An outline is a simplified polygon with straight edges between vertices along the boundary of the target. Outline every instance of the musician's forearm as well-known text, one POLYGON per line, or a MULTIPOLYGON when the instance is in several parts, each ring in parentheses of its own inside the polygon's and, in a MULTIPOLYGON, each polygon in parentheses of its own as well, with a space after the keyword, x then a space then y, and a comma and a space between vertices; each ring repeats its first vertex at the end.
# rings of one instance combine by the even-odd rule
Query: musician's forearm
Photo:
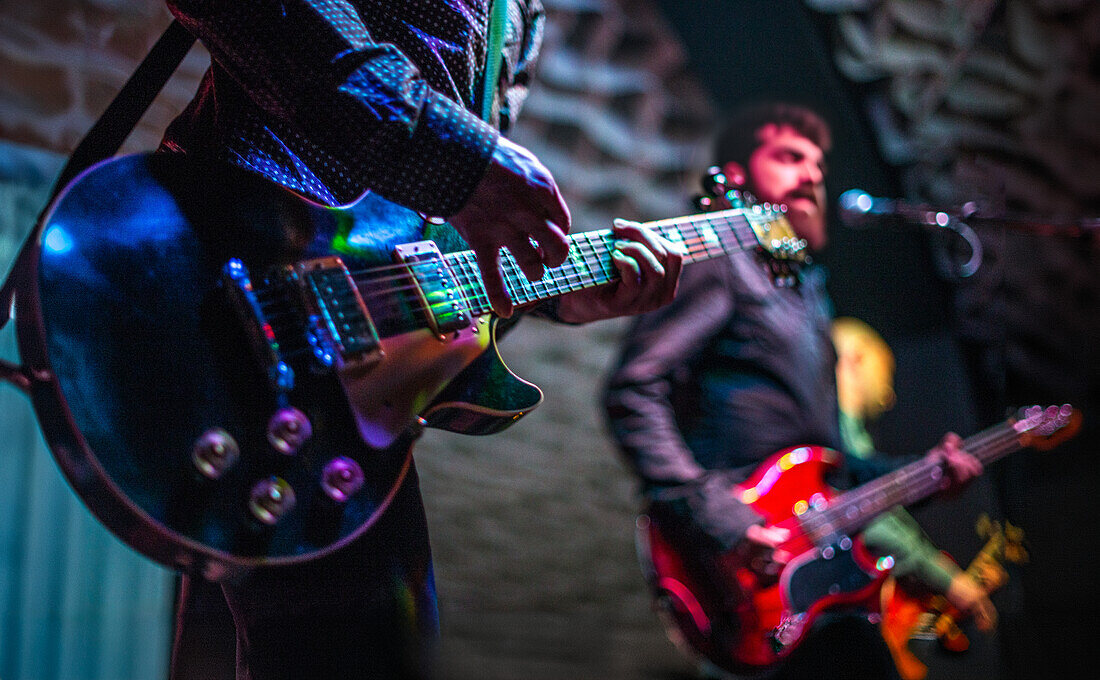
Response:
POLYGON ((893 574, 898 577, 912 577, 939 594, 946 593, 955 574, 960 570, 936 548, 904 508, 897 507, 873 520, 863 531, 863 539, 866 546, 876 555, 889 555, 894 558, 893 574))

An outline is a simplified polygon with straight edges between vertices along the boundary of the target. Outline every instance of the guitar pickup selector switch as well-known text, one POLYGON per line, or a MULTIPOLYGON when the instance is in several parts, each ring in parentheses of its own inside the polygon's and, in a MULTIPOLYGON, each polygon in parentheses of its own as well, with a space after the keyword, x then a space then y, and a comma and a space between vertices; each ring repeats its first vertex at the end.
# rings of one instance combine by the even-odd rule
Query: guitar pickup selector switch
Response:
POLYGON ((294 372, 283 360, 273 326, 268 319, 247 268, 240 259, 232 258, 222 267, 221 286, 241 325, 253 354, 262 368, 269 386, 278 394, 285 394, 294 388, 294 372))

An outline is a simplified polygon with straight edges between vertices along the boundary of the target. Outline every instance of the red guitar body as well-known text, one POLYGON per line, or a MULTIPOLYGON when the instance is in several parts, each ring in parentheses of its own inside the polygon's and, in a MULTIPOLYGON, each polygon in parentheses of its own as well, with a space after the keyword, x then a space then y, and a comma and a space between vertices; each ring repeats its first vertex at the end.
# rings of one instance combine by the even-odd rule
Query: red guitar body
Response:
MULTIPOLYGON (((876 561, 863 545, 857 533, 880 514, 897 505, 906 506, 933 495, 943 487, 943 469, 937 458, 926 456, 842 494, 827 485, 825 476, 839 465, 841 453, 822 447, 800 446, 775 453, 743 483, 730 489, 737 500, 755 509, 769 526, 789 529, 790 539, 776 548, 790 556, 782 565, 770 559, 771 552, 747 543, 721 554, 704 554, 698 545, 687 545, 664 532, 658 522, 645 515, 639 519, 637 536, 641 564, 674 639, 731 673, 759 670, 779 662, 801 642, 817 617, 825 610, 842 607, 860 609, 877 614, 880 590, 894 561, 888 556, 876 561)), ((1068 404, 1022 408, 1017 416, 965 439, 961 447, 986 465, 1024 446, 1046 449, 1073 435, 1080 427, 1081 413, 1068 404)))
POLYGON ((764 552, 740 548, 724 553, 700 557, 696 565, 683 556, 693 552, 683 550, 646 514, 638 522, 639 556, 673 640, 732 673, 759 670, 777 663, 799 644, 820 612, 837 607, 850 607, 872 611, 877 608, 879 591, 891 563, 878 564, 857 538, 838 533, 813 542, 804 530, 801 519, 827 507, 837 492, 825 482, 826 474, 838 465, 840 453, 823 447, 802 446, 781 451, 767 460, 755 474, 732 491, 765 518, 766 525, 789 528, 792 538, 779 548, 792 555, 786 565, 764 560, 764 552))

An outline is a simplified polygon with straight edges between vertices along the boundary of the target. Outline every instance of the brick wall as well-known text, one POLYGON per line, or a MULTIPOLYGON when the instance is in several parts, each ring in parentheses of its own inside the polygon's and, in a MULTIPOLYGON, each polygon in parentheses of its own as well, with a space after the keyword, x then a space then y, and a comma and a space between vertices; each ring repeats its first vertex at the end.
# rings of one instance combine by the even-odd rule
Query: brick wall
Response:
MULTIPOLYGON (((163 4, 148 0, 45 0, 31 3, 5 3, 0 31, 0 105, 0 137, 19 143, 68 154, 101 113, 172 18, 163 4)), ((124 147, 124 152, 154 148, 165 125, 189 100, 209 60, 202 49, 194 49, 124 147)))

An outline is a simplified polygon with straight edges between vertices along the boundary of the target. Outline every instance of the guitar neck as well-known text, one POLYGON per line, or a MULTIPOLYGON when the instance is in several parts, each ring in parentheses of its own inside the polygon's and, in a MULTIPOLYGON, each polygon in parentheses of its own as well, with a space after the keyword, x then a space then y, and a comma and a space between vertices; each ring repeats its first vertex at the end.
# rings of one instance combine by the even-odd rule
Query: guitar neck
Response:
MULTIPOLYGON (((907 506, 933 495, 942 488, 944 469, 940 463, 923 458, 836 497, 825 510, 804 520, 803 529, 814 541, 823 540, 835 533, 853 534, 862 528, 874 518, 897 505, 907 506)), ((1009 420, 965 439, 962 444, 962 449, 978 458, 985 466, 1022 447, 1021 438, 1015 427, 1015 421, 1009 420)))
MULTIPOLYGON (((542 279, 532 282, 526 278, 509 252, 503 249, 501 261, 506 287, 513 301, 519 305, 609 283, 619 277, 610 257, 615 248, 615 239, 611 230, 579 232, 570 236, 569 254, 564 263, 556 267, 547 269, 542 279)), ((756 218, 751 209, 736 209, 651 222, 643 224, 673 242, 681 244, 686 253, 685 263, 701 261, 757 247, 758 240, 750 220, 756 218)), ((448 254, 444 258, 465 292, 472 314, 477 315, 488 313, 491 309, 473 251, 468 250, 448 254)))

